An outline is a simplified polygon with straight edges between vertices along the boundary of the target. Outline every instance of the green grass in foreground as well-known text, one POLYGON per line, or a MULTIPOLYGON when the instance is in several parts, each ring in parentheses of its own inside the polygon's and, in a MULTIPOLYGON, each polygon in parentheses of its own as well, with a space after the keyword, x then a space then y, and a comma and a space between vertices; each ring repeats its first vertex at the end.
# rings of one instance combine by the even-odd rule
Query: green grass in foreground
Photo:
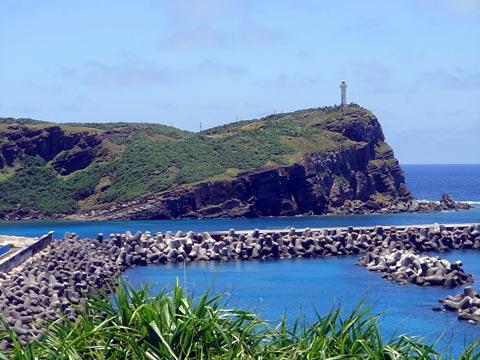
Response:
MULTIPOLYGON (((420 340, 398 335, 388 341, 383 340, 377 324, 377 317, 368 315, 368 309, 361 305, 344 317, 337 308, 325 315, 318 314, 318 320, 310 328, 302 327, 297 323, 288 328, 285 321, 273 328, 250 312, 226 308, 222 296, 212 297, 206 294, 195 300, 187 296, 181 288, 176 286, 171 293, 165 292, 153 297, 146 288, 138 290, 122 285, 116 289, 116 296, 101 295, 88 300, 82 315, 74 322, 64 319, 52 323, 48 326, 42 340, 33 340, 27 345, 22 345, 9 329, 3 329, 0 334, 0 340, 7 338, 14 342, 14 348, 0 355, 0 359, 200 359, 434 359, 449 358, 436 353, 433 348, 420 340)), ((476 344, 472 344, 458 359, 480 359, 476 344)))

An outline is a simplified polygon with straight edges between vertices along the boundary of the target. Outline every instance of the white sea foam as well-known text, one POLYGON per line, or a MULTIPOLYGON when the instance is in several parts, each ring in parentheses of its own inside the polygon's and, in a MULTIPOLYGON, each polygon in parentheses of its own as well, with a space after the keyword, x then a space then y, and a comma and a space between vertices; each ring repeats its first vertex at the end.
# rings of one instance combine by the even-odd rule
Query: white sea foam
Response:
MULTIPOLYGON (((480 205, 480 201, 471 201, 465 200, 467 201, 459 200, 454 200, 462 203, 466 203, 472 205, 480 205)), ((417 201, 420 203, 433 203, 440 204, 440 201, 435 201, 423 199, 418 199, 417 201)))

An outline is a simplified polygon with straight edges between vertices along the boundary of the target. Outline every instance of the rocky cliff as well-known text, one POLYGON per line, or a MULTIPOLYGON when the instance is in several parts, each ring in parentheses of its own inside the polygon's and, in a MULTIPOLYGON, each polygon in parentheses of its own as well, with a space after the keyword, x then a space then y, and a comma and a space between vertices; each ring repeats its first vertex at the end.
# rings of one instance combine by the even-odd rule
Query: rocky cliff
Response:
MULTIPOLYGON (((84 214, 86 217, 99 218, 162 219, 188 217, 246 217, 338 213, 359 213, 381 211, 397 211, 390 205, 406 204, 404 210, 408 210, 413 199, 404 183, 403 174, 396 160, 393 156, 380 159, 375 155, 380 145, 373 143, 368 143, 357 147, 327 154, 306 154, 299 162, 289 166, 244 173, 231 180, 208 182, 185 188, 146 196, 105 209, 94 210, 84 214)), ((387 147, 383 142, 380 146, 387 147)))
POLYGON ((324 129, 341 134, 350 140, 348 147, 339 150, 307 153, 290 165, 241 173, 233 179, 201 183, 197 185, 142 197, 104 209, 94 209, 82 214, 88 218, 164 219, 188 217, 242 217, 279 216, 305 214, 347 213, 415 211, 419 205, 413 198, 405 184, 404 175, 392 150, 384 141, 384 136, 377 118, 363 108, 353 108, 339 109, 334 120, 323 124, 324 129))
POLYGON ((260 119, 238 122, 210 129, 198 134, 160 125, 124 123, 60 125, 24 119, 0 119, 0 218, 11 219, 64 217, 91 219, 163 219, 191 217, 248 217, 311 214, 421 211, 457 208, 457 204, 448 198, 439 204, 420 203, 413 198, 405 184, 404 175, 392 150, 385 140, 380 123, 371 112, 353 104, 345 107, 326 107, 273 115, 260 119))
POLYGON ((104 138, 102 134, 79 130, 69 131, 57 125, 29 125, 14 123, 0 127, 0 169, 7 167, 12 167, 20 160, 26 156, 36 157, 37 156, 47 162, 51 162, 51 166, 61 175, 67 175, 76 171, 81 170, 89 166, 96 158, 102 142, 104 138))

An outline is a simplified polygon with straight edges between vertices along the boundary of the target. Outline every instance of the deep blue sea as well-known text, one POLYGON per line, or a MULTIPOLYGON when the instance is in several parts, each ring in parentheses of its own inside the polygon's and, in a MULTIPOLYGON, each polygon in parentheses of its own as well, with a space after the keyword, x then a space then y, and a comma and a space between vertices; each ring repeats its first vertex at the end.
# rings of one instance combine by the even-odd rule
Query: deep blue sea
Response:
MULTIPOLYGON (((362 298, 372 306, 372 313, 383 313, 382 328, 385 336, 406 333, 432 339, 443 333, 443 340, 436 347, 441 351, 450 350, 457 354, 464 345, 480 337, 480 327, 458 321, 454 313, 431 311, 441 297, 463 290, 455 289, 420 288, 413 285, 401 286, 387 281, 361 267, 355 266, 357 257, 281 261, 258 261, 240 262, 155 265, 130 269, 123 276, 136 286, 146 283, 153 286, 153 291, 171 287, 177 278, 195 295, 209 289, 214 293, 225 292, 230 299, 230 305, 258 311, 263 317, 275 324, 285 312, 290 318, 301 317, 308 321, 313 321, 315 310, 325 312, 335 305, 341 306, 348 312, 362 298)), ((105 234, 129 231, 210 231, 231 229, 252 229, 287 228, 387 225, 440 223, 480 223, 480 165, 403 165, 408 186, 418 199, 438 200, 443 193, 448 193, 456 199, 473 202, 474 209, 467 211, 418 214, 286 217, 251 219, 184 220, 164 221, 60 222, 47 221, 0 223, 0 234, 31 235, 37 236, 53 229, 59 238, 66 232, 74 232, 84 237, 95 237, 99 231, 105 234)), ((465 270, 473 274, 475 279, 480 279, 480 253, 473 251, 441 254, 448 259, 462 259, 465 270)))
POLYGON ((436 200, 440 199, 442 193, 448 193, 454 198, 458 200, 467 201, 480 202, 480 164, 474 165, 402 165, 406 178, 407 185, 413 193, 419 199, 436 200))

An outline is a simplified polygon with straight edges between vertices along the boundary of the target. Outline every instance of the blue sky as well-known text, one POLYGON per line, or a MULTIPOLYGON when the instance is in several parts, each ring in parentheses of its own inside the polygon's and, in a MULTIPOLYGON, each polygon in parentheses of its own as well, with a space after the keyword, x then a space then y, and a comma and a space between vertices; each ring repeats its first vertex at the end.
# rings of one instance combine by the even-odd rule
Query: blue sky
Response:
POLYGON ((49 1, 1 0, 0 7, 0 116, 29 117, 60 122, 138 121, 163 123, 185 129, 198 130, 201 121, 205 128, 232 121, 257 117, 272 113, 339 103, 339 81, 346 78, 348 85, 347 99, 375 111, 387 137, 401 163, 480 163, 480 0, 417 0, 269 1, 227 0, 49 1))

